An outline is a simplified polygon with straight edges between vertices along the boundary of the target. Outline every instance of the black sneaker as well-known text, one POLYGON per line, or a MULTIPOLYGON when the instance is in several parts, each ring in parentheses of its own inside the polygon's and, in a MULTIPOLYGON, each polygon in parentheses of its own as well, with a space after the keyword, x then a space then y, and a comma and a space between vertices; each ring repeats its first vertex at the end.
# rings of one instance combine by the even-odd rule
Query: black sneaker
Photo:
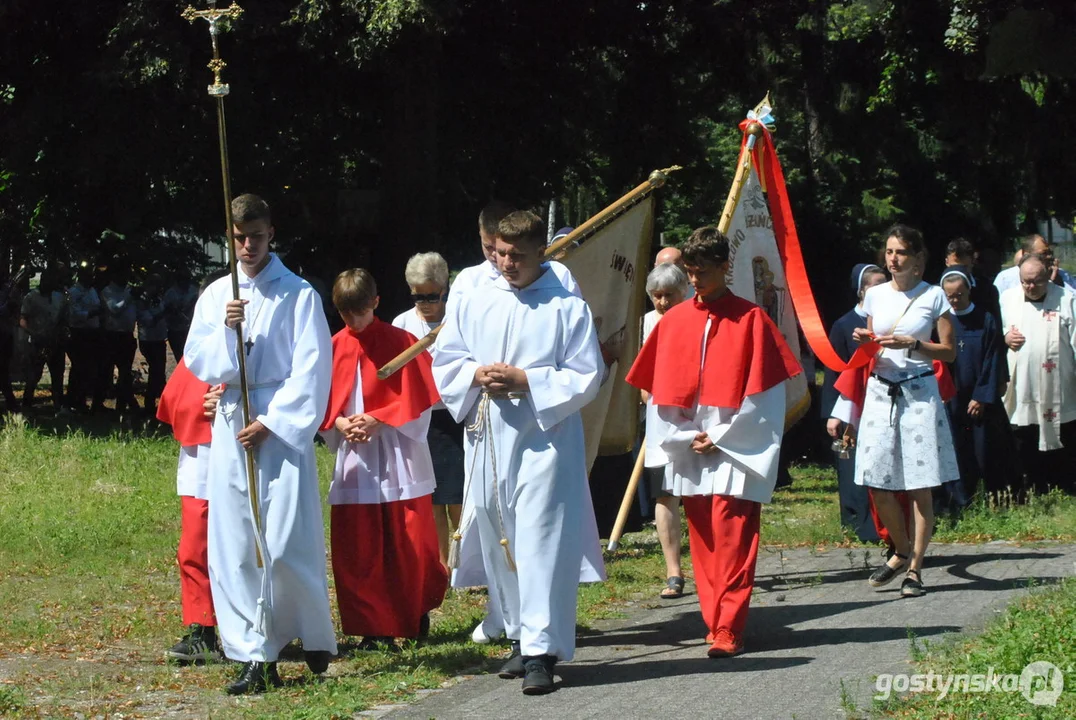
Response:
POLYGON ((511 645, 512 653, 509 658, 500 669, 498 672, 499 677, 505 679, 515 679, 523 677, 525 674, 524 659, 521 653, 520 641, 512 641, 511 645))
POLYGON ((525 676, 522 685, 523 693, 529 695, 538 695, 551 693, 556 689, 553 674, 553 669, 556 659, 548 654, 524 658, 525 676))
POLYGON ((902 583, 900 590, 901 597, 919 597, 925 595, 926 591, 921 581, 921 576, 918 570, 909 570, 905 578, 902 583))
POLYGON ((228 695, 258 694, 266 692, 270 687, 281 687, 283 682, 277 673, 277 662, 268 662, 250 661, 245 663, 239 675, 235 681, 226 687, 226 691, 228 695))
POLYGON ((207 662, 219 662, 224 658, 220 652, 214 627, 209 627, 194 623, 189 626, 187 634, 175 645, 166 652, 166 657, 182 664, 203 664, 207 662))

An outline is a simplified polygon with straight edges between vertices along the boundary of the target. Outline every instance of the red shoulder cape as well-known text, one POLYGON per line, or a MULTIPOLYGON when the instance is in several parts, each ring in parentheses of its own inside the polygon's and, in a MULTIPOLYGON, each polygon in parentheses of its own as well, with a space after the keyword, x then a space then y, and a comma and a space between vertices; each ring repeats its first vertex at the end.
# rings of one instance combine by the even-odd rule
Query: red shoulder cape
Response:
POLYGON ((739 410, 744 398, 768 390, 785 380, 801 373, 802 369, 775 324, 760 307, 735 295, 730 291, 715 301, 706 304, 697 299, 681 303, 668 311, 655 326, 627 376, 627 382, 650 393, 656 404, 689 408, 694 406, 697 396, 698 404, 739 410), (702 356, 702 339, 708 318, 714 318, 706 339, 705 365, 700 375, 702 356))
POLYGON ((209 391, 210 385, 200 380, 185 366, 185 362, 182 358, 164 388, 157 407, 157 419, 171 426, 175 439, 184 447, 210 443, 212 423, 210 419, 204 416, 203 403, 205 394, 209 391))
POLYGON ((439 396, 431 371, 432 361, 428 352, 424 352, 386 380, 378 380, 377 370, 416 342, 416 338, 406 331, 375 318, 372 324, 356 336, 347 327, 333 336, 333 371, 329 405, 321 430, 331 429, 337 418, 343 414, 354 389, 356 366, 360 368, 363 392, 364 412, 393 427, 398 427, 416 419, 426 410, 438 402, 439 396))

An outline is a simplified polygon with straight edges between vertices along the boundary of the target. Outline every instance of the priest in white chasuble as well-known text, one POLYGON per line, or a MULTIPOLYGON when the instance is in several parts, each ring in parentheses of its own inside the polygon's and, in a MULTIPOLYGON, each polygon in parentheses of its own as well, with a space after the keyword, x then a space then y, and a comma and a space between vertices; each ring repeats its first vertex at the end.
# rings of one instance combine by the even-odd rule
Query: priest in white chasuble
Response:
POLYGON ((184 350, 188 368, 203 382, 226 385, 213 426, 208 483, 209 517, 208 544, 210 577, 222 649, 228 658, 244 663, 238 679, 227 688, 230 694, 262 692, 281 683, 275 664, 282 647, 299 637, 312 672, 323 673, 336 646, 329 605, 323 522, 313 444, 328 402, 332 370, 331 340, 321 300, 312 286, 287 269, 268 248, 274 234, 268 204, 254 195, 242 195, 232 202, 234 241, 239 268, 241 300, 233 300, 230 277, 212 283, 198 301, 184 350), (241 321, 250 401, 250 424, 244 427, 236 327, 241 321), (253 449, 262 534, 258 537, 250 502, 245 451, 253 449))
POLYGON ((1051 282, 1049 263, 1037 254, 1024 254, 1019 265, 1020 286, 1007 289, 1001 296, 1002 324, 1008 349, 1007 358, 1011 378, 1003 402, 1011 422, 1026 483, 1040 492, 1055 485, 1071 493, 1076 487, 1076 334, 1076 295, 1051 282))
MULTIPOLYGON (((499 673, 507 678, 524 676, 523 692, 537 694, 553 691, 553 664, 574 656, 577 593, 584 557, 601 557, 587 482, 583 430, 579 411, 596 396, 605 369, 590 309, 582 299, 572 295, 542 261, 545 239, 543 222, 531 212, 512 212, 500 222, 495 245, 500 276, 480 292, 466 293, 446 320, 437 341, 433 371, 443 401, 458 422, 466 422, 465 449, 467 475, 461 531, 473 524, 480 534, 490 585, 515 652, 499 673)), ((600 566, 584 569, 582 580, 603 580, 604 568, 600 566)))

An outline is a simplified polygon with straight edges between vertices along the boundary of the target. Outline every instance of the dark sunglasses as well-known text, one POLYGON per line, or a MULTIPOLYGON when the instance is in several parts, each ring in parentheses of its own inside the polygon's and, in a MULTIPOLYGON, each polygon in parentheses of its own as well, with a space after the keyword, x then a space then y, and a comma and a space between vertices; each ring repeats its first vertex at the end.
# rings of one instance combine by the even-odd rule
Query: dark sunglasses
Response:
POLYGON ((411 294, 411 300, 415 303, 435 303, 441 301, 447 302, 448 293, 431 293, 429 294, 411 294))

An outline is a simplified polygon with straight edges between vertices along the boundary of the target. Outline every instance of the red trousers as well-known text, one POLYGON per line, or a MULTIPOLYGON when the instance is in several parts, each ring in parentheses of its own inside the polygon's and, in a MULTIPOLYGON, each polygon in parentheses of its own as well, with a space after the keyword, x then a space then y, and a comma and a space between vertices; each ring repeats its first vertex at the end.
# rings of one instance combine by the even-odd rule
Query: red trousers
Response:
MULTIPOLYGON (((877 511, 874 499, 874 490, 869 488, 868 492, 870 513, 876 530, 881 540, 891 548, 895 547, 890 537, 889 531, 885 528, 877 511)), ((912 511, 910 497, 906 492, 896 492, 895 494, 903 512, 905 521, 905 532, 907 533, 911 523, 911 515, 912 511)))
POLYGON ((347 635, 410 638, 418 637, 422 615, 441 605, 448 586, 448 572, 441 563, 431 498, 428 494, 420 498, 381 504, 333 505, 331 509, 331 533, 332 565, 343 632, 347 635))
POLYGON ((739 638, 746 624, 758 552, 761 503, 721 495, 681 497, 688 523, 690 548, 701 612, 710 633, 714 634, 720 628, 726 628, 739 638))
POLYGON ((208 521, 208 501, 188 496, 181 496, 181 532, 177 553, 180 572, 183 624, 187 626, 196 623, 206 626, 216 626, 208 569, 208 547, 207 543, 208 521))

